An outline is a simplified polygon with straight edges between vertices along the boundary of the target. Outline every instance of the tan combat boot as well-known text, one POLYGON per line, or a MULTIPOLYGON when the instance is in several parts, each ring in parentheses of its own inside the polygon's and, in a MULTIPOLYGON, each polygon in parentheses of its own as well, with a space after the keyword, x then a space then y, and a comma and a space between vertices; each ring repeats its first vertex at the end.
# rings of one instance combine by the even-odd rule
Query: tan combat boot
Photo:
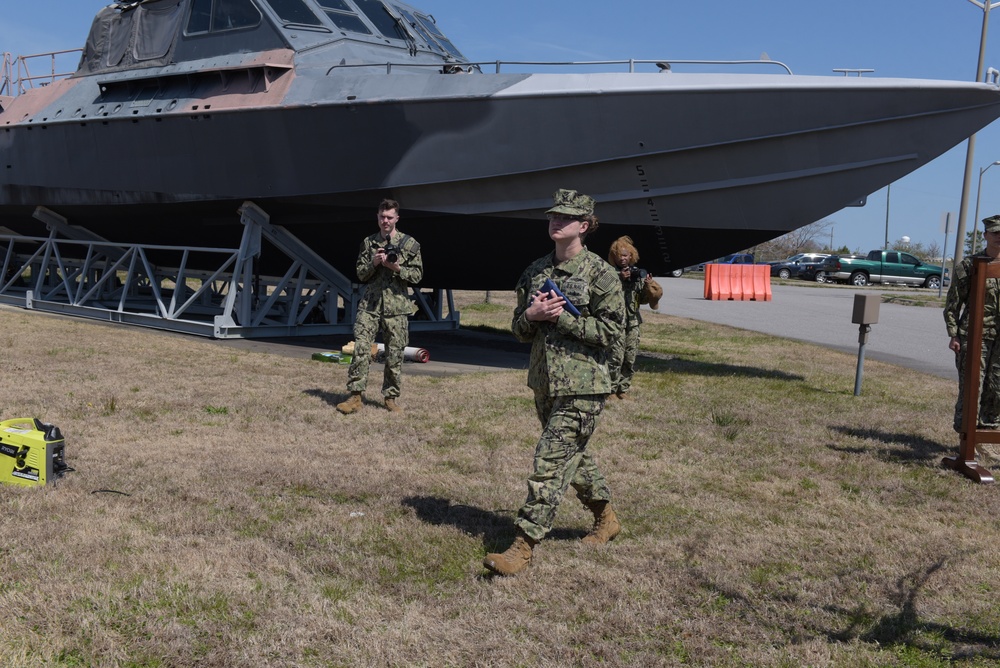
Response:
POLYGON ((621 391, 617 392, 615 396, 616 396, 618 400, 623 401, 629 400, 632 398, 626 393, 628 392, 621 391))
POLYGON ((513 575, 525 569, 531 563, 533 547, 540 541, 534 540, 519 531, 513 544, 503 553, 486 554, 483 563, 486 568, 502 576, 508 576, 513 575))
POLYGON ((336 405, 336 409, 343 414, 351 414, 357 412, 362 409, 363 405, 361 392, 352 392, 351 397, 347 400, 336 405))
POLYGON ((391 412, 398 413, 402 413, 403 411, 401 407, 397 404, 394 398, 390 397, 386 397, 384 401, 384 405, 387 410, 391 412))
POLYGON ((608 501, 596 501, 585 504, 594 515, 595 520, 591 532, 582 539, 582 543, 593 545, 604 544, 612 540, 620 533, 621 525, 608 501))

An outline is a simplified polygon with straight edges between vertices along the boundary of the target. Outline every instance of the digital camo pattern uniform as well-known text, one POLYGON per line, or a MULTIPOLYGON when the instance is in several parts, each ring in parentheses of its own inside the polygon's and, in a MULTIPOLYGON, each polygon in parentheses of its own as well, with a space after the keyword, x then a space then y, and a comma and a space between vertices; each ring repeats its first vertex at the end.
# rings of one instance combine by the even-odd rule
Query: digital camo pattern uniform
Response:
POLYGON ((643 288, 643 282, 623 278, 619 275, 625 301, 625 324, 623 334, 614 341, 610 355, 609 370, 612 386, 612 392, 624 394, 629 391, 635 371, 634 367, 640 345, 640 326, 642 322, 640 310, 643 288))
POLYGON ((607 357, 611 343, 621 334, 624 321, 624 302, 616 271, 601 258, 585 249, 569 260, 556 266, 553 253, 536 261, 525 270, 517 284, 517 303, 511 328, 519 340, 532 343, 527 384, 534 390, 537 415, 544 428, 535 450, 533 470, 528 480, 528 496, 515 521, 516 526, 531 539, 541 540, 551 528, 557 508, 568 487, 572 485, 583 502, 610 500, 611 494, 606 481, 586 447, 595 427, 611 385, 607 367, 607 357), (523 315, 532 297, 549 277, 581 313, 578 318, 564 310, 556 323, 528 321, 523 315))
POLYGON ((385 245, 379 232, 362 240, 356 265, 359 281, 366 284, 359 303, 354 331, 356 353, 349 368, 347 389, 351 392, 365 392, 371 357, 361 351, 369 351, 380 328, 383 334, 386 354, 382 392, 385 398, 400 397, 404 349, 408 344, 408 316, 417 310, 408 293, 408 287, 422 280, 423 268, 419 242, 397 230, 391 237, 392 244, 398 248, 400 270, 398 274, 384 266, 373 267, 372 261, 377 250, 385 245))
MULTIPOLYGON (((991 278, 986 280, 986 291, 983 316, 983 338, 981 351, 980 400, 978 424, 983 427, 1000 427, 1000 341, 998 337, 998 316, 1000 312, 1000 280, 991 278)), ((959 376, 959 390, 954 415, 954 428, 956 432, 961 431, 967 339, 969 325, 968 300, 970 295, 972 258, 966 256, 956 269, 955 276, 947 294, 944 310, 944 317, 949 337, 959 337, 962 349, 956 355, 956 365, 959 376)), ((976 257, 986 257, 985 253, 979 253, 976 257)))

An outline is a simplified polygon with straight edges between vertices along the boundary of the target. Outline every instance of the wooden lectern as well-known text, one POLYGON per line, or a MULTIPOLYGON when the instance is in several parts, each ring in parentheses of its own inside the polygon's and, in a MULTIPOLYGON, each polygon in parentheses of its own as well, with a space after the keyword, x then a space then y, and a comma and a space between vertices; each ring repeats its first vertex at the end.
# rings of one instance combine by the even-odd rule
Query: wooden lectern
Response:
POLYGON ((1000 262, 992 262, 986 257, 973 257, 972 262, 970 296, 966 307, 969 314, 969 327, 966 352, 963 404, 959 452, 958 457, 944 457, 942 465, 960 472, 967 477, 978 483, 993 483, 994 479, 990 471, 979 465, 975 458, 977 443, 1000 443, 1000 430, 977 429, 980 398, 981 351, 983 336, 983 322, 986 278, 1000 278, 1000 262))

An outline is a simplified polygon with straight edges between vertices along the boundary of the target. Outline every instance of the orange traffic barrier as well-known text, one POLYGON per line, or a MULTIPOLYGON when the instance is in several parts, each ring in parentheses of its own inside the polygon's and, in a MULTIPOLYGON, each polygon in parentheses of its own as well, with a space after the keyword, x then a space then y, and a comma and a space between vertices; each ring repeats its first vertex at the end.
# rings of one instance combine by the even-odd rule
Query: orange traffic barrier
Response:
POLYGON ((749 265, 738 264, 740 265, 732 265, 730 272, 731 280, 731 299, 735 301, 749 300, 752 295, 752 281, 748 285, 744 281, 744 277, 750 275, 746 270, 749 265))
MULTIPOLYGON (((713 272, 713 284, 717 286, 718 300, 727 300, 731 299, 731 265, 725 264, 717 264, 713 272)), ((713 288, 713 296, 717 293, 713 288)))
POLYGON ((772 301, 770 265, 754 265, 754 294, 757 301, 772 301))
POLYGON ((769 265, 729 264, 705 264, 705 279, 704 298, 712 300, 735 300, 770 301, 772 297, 770 279, 770 269, 769 265))
POLYGON ((755 290, 755 279, 757 265, 741 265, 741 292, 743 300, 755 300, 757 296, 755 290))

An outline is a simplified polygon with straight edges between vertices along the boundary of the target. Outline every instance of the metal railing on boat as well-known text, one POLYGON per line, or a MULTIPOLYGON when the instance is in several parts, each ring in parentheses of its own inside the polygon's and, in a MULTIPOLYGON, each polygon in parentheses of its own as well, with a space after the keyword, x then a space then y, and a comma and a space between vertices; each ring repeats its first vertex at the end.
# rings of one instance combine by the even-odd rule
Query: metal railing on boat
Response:
POLYGON ((792 72, 787 65, 779 61, 766 59, 758 60, 711 60, 665 59, 642 60, 638 59, 626 59, 622 60, 576 61, 555 62, 551 61, 496 61, 433 63, 393 62, 377 63, 342 63, 331 66, 327 71, 327 75, 338 69, 351 68, 385 68, 388 75, 395 68, 437 68, 450 73, 458 73, 467 72, 474 68, 481 71, 483 66, 493 66, 498 75, 504 66, 577 68, 590 68, 612 66, 628 66, 628 73, 635 73, 637 65, 648 65, 656 67, 660 72, 671 72, 674 65, 727 66, 738 66, 759 65, 779 67, 791 76, 792 72))
POLYGON ((20 56, 14 56, 6 51, 2 55, 2 64, 0 64, 0 95, 16 96, 37 85, 43 86, 73 74, 75 70, 61 71, 61 56, 83 53, 81 48, 20 56), (29 62, 48 58, 48 73, 32 75, 30 71, 29 62))

